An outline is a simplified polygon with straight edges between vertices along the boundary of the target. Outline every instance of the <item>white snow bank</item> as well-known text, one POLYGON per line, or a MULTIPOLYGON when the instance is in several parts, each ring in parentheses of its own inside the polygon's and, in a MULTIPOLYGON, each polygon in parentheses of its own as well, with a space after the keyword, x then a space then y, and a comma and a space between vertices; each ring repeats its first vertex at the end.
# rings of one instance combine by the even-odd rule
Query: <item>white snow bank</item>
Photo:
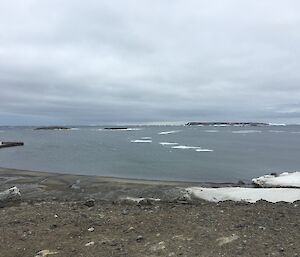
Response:
POLYGON ((236 187, 214 188, 191 187, 186 189, 189 194, 197 198, 202 199, 213 202, 217 202, 229 200, 236 201, 240 201, 254 203, 260 200, 264 200, 275 203, 281 201, 288 202, 292 202, 300 200, 300 190, 295 188, 246 188, 236 187))
POLYGON ((300 189, 300 172, 293 172, 291 173, 285 172, 275 176, 277 175, 266 175, 256 178, 252 179, 252 182, 262 187, 299 187, 300 189))
POLYGON ((180 132, 180 130, 175 130, 171 131, 164 131, 157 134, 161 135, 164 135, 176 133, 180 132))

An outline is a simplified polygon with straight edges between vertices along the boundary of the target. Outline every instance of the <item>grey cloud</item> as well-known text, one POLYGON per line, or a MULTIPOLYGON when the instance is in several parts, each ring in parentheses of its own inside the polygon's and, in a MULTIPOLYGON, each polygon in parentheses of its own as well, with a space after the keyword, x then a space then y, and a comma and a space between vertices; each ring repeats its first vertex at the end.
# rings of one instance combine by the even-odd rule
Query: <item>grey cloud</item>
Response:
POLYGON ((298 31, 300 24, 300 3, 296 1, 240 1, 234 0, 218 1, 131 1, 91 1, 26 0, 21 2, 13 1, 1 1, 0 9, 0 124, 11 123, 15 124, 34 123, 38 124, 69 123, 76 124, 95 123, 173 121, 202 120, 257 120, 289 122, 300 122, 300 117, 294 109, 282 106, 297 104, 300 96, 299 75, 300 39, 298 31))

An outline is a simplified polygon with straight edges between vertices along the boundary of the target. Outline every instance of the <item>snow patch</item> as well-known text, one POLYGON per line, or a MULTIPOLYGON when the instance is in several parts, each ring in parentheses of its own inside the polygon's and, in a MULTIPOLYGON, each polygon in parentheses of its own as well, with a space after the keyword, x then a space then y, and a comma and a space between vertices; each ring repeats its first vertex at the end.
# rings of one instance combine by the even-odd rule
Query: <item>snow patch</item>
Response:
POLYGON ((137 203, 141 203, 140 202, 145 200, 156 201, 161 201, 161 199, 157 198, 147 198, 139 197, 141 198, 133 197, 124 197, 126 198, 122 198, 120 199, 132 201, 137 203))
POLYGON ((300 190, 296 188, 248 188, 236 187, 214 188, 192 187, 186 189, 188 193, 194 197, 212 202, 217 202, 229 200, 235 201, 240 202, 238 201, 254 203, 260 200, 265 200, 269 202, 273 202, 273 203, 282 201, 287 202, 292 202, 300 200, 300 190))
POLYGON ((285 172, 278 175, 266 175, 256 178, 252 179, 253 183, 262 187, 299 187, 300 189, 300 172, 293 172, 291 173, 285 172))

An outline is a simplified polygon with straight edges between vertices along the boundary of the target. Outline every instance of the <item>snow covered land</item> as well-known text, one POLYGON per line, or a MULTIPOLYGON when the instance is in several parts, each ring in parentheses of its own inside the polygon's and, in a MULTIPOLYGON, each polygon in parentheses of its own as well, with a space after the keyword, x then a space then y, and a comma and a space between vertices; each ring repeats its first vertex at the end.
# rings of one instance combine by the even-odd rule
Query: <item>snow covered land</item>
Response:
POLYGON ((300 200, 300 189, 294 188, 249 188, 235 187, 213 188, 191 187, 187 189, 187 193, 194 197, 205 200, 213 202, 217 202, 229 200, 236 201, 242 201, 247 202, 254 203, 260 200, 265 200, 273 203, 282 201, 287 202, 292 202, 300 200))
POLYGON ((188 194, 193 197, 213 202, 225 201, 227 200, 238 201, 242 201, 254 203, 260 200, 265 200, 273 203, 282 201, 287 202, 292 202, 300 200, 300 172, 294 172, 290 173, 286 172, 278 175, 265 175, 257 178, 252 179, 253 183, 261 187, 269 187, 267 188, 252 188, 234 187, 214 188, 192 187, 186 189, 188 194))
POLYGON ((300 172, 293 172, 291 173, 285 172, 278 175, 266 175, 256 178, 252 179, 252 181, 253 183, 262 187, 300 187, 300 172))

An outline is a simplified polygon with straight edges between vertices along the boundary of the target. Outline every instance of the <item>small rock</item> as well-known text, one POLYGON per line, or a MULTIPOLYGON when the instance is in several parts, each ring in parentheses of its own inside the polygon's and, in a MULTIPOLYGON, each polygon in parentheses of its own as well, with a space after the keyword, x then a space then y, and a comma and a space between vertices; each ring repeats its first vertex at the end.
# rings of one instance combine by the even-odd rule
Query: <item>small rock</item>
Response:
POLYGON ((52 224, 48 227, 53 230, 53 229, 57 228, 57 224, 52 224))
POLYGON ((92 227, 88 228, 89 233, 90 232, 93 232, 95 230, 94 227, 92 227))
POLYGON ((159 242, 160 243, 154 245, 150 247, 150 251, 155 252, 163 250, 166 248, 165 243, 166 242, 163 241, 159 242))
POLYGON ((136 239, 137 242, 139 242, 143 240, 144 239, 142 235, 138 235, 136 239))
POLYGON ((241 180, 240 180, 236 183, 239 185, 245 185, 245 182, 241 180))
POLYGON ((127 233, 135 230, 135 228, 134 227, 130 227, 125 231, 123 232, 127 233))
POLYGON ((86 243, 85 246, 89 247, 87 246, 92 246, 96 243, 93 241, 86 243))
POLYGON ((95 204, 95 200, 93 199, 89 199, 85 201, 84 205, 88 207, 93 207, 95 204))
POLYGON ((226 237, 222 237, 217 239, 216 241, 217 241, 219 246, 221 246, 232 242, 240 238, 238 237, 240 236, 238 236, 234 234, 233 235, 226 237))
POLYGON ((126 209, 124 209, 122 212, 123 215, 126 215, 130 212, 126 209))
POLYGON ((48 250, 42 250, 38 252, 35 257, 43 257, 49 255, 54 255, 59 253, 57 252, 52 252, 48 250))

